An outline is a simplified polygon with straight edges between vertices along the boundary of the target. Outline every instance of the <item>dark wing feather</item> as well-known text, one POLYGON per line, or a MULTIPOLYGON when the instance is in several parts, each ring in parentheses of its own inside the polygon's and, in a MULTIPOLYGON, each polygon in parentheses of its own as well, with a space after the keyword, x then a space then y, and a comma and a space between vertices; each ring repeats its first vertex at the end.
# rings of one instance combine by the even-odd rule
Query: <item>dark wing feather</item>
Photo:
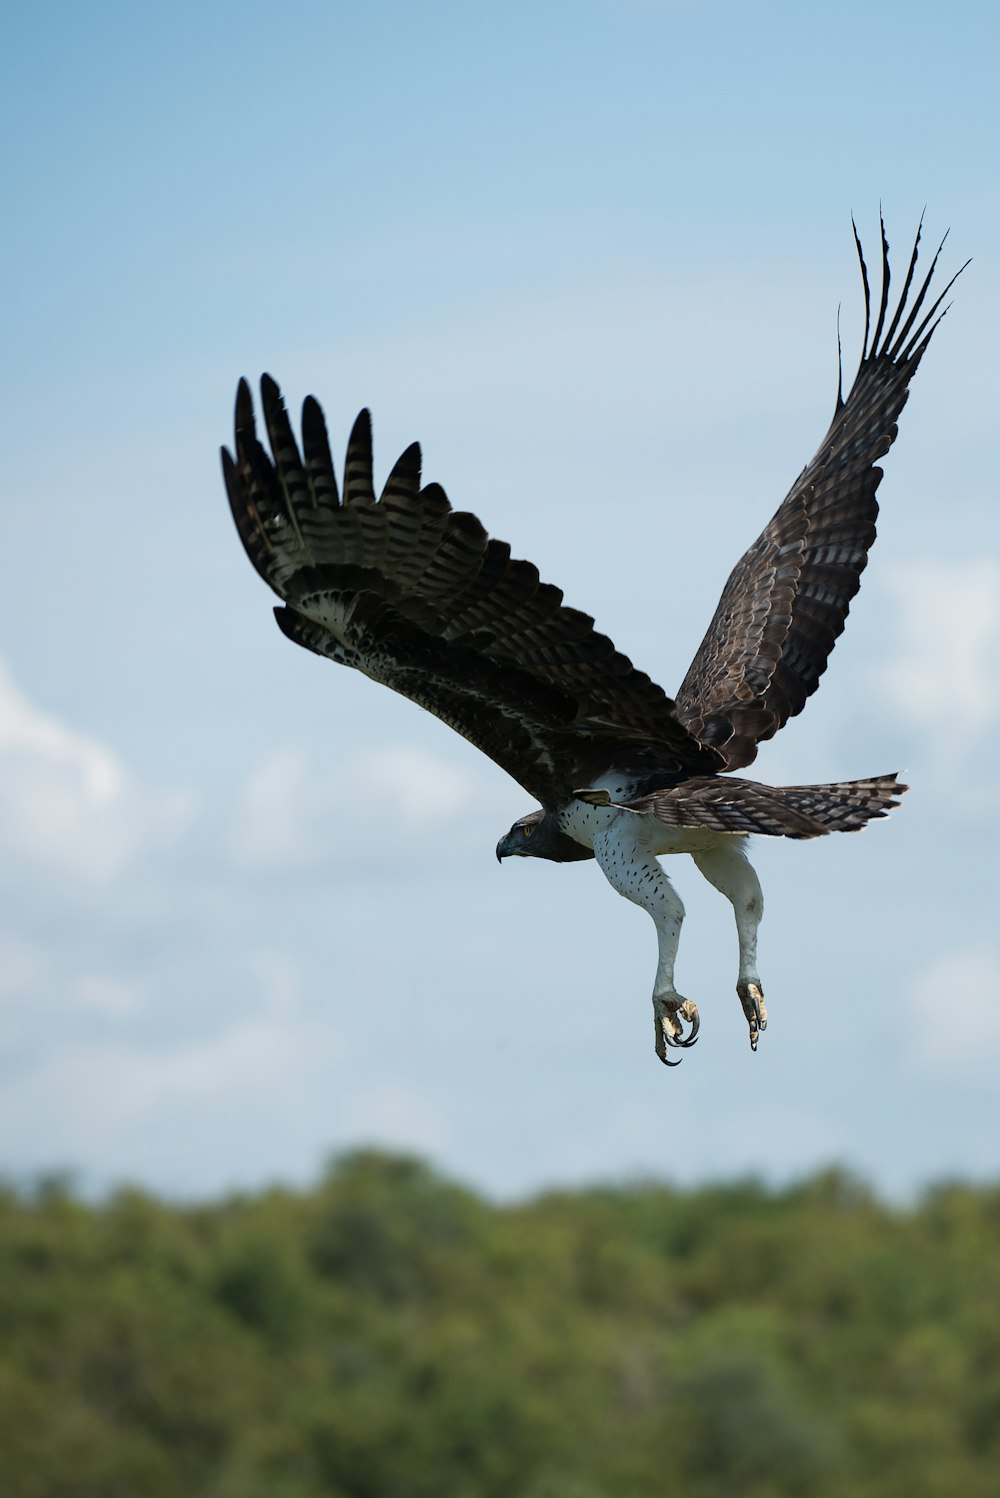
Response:
POLYGON ((698 739, 721 750, 728 770, 751 764, 759 742, 772 737, 815 691, 845 621, 876 533, 877 489, 883 473, 876 463, 891 447, 910 383, 943 312, 937 311, 956 276, 926 311, 924 305, 941 246, 909 310, 906 306, 916 267, 920 233, 919 227, 898 306, 886 330, 889 287, 888 245, 882 224, 882 288, 875 329, 869 346, 871 304, 867 272, 856 230, 855 237, 863 281, 866 316, 865 339, 858 373, 845 401, 839 381, 836 413, 823 443, 770 522, 733 570, 714 616, 677 695, 677 713, 698 739))
POLYGON ((262 400, 272 458, 256 437, 250 389, 241 381, 236 399, 236 458, 223 450, 223 468, 234 519, 250 560, 287 606, 276 611, 280 627, 295 642, 363 672, 417 702, 468 738, 548 807, 566 800, 574 787, 611 767, 712 772, 722 760, 678 722, 671 699, 594 628, 592 618, 562 605, 562 591, 541 581, 533 564, 512 559, 507 544, 489 538, 476 516, 452 509, 440 485, 421 486, 419 447, 413 445, 398 458, 377 501, 372 483, 371 434, 367 411, 357 418, 347 447, 342 497, 338 490, 321 408, 309 397, 303 409, 301 454, 276 383, 263 377, 262 400))

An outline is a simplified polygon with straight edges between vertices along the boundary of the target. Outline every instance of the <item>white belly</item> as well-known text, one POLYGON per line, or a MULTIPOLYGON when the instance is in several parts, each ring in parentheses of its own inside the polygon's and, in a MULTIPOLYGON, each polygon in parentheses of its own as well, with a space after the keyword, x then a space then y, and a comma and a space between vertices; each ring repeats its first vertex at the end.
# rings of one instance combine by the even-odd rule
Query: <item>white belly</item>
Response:
MULTIPOLYGON (((618 832, 628 836, 631 845, 654 855, 705 852, 723 843, 729 844, 744 840, 738 835, 697 828, 670 827, 665 825, 652 813, 635 813, 613 806, 594 806, 575 799, 559 816, 559 825, 562 831, 586 847, 593 848, 595 840, 621 821, 618 832)), ((614 795, 618 788, 609 781, 606 787, 614 795)))

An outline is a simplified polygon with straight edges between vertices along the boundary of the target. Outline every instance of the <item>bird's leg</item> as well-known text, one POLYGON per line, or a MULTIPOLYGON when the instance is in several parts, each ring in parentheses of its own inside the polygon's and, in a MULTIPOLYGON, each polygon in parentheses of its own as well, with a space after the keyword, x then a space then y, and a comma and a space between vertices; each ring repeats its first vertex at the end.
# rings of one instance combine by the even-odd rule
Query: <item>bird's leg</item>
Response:
POLYGON ((653 994, 655 1050, 659 1059, 667 1065, 677 1065, 667 1059, 667 1048, 685 1048, 696 1041, 700 1023, 697 1006, 677 992, 674 979, 674 967, 684 913, 683 905, 653 854, 643 845, 641 823, 626 811, 608 829, 593 841, 594 854, 610 884, 624 897, 648 911, 656 927, 658 942, 658 963, 653 994), (691 1026, 688 1035, 684 1035, 683 1021, 691 1026))
POLYGON ((757 875, 746 858, 745 838, 731 837, 710 850, 691 854, 704 877, 730 901, 734 910, 739 942, 739 972, 737 990, 749 1028, 751 1049, 756 1050, 760 1033, 766 1028, 767 1018, 762 986, 756 966, 757 931, 763 912, 763 896, 757 875))

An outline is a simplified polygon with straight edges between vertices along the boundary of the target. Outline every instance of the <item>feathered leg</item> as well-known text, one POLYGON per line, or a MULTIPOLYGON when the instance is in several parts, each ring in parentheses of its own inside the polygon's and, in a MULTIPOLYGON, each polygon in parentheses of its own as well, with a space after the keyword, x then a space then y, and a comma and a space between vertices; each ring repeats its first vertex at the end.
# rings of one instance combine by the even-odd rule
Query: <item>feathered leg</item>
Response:
POLYGON ((734 911, 739 941, 739 972, 737 990, 749 1026, 751 1049, 756 1050, 760 1032, 766 1028, 767 1017, 762 988, 756 965, 757 932, 763 912, 763 897, 758 877, 747 859, 745 838, 727 838, 709 851, 695 852, 691 855, 705 878, 731 902, 734 911))
POLYGON ((593 844, 595 857, 609 882, 617 892, 650 913, 656 927, 658 942, 658 962, 653 995, 655 1043, 657 1057, 668 1066, 678 1064, 667 1060, 666 1047, 687 1047, 695 1042, 700 1022, 696 1005, 677 992, 674 980, 674 966, 685 909, 654 855, 643 846, 642 837, 632 830, 639 820, 619 818, 608 831, 596 837, 593 844), (682 1019, 691 1023, 691 1033, 684 1039, 682 1019))

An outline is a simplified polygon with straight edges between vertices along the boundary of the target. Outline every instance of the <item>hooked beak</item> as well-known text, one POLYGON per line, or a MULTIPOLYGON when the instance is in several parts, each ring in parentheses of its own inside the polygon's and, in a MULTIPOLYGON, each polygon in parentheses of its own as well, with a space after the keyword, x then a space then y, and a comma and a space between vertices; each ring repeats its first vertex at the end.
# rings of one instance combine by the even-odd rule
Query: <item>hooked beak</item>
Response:
POLYGON ((496 846, 496 855, 498 863, 501 863, 505 857, 510 856, 512 851, 510 845, 512 835, 508 831, 499 841, 496 846))

